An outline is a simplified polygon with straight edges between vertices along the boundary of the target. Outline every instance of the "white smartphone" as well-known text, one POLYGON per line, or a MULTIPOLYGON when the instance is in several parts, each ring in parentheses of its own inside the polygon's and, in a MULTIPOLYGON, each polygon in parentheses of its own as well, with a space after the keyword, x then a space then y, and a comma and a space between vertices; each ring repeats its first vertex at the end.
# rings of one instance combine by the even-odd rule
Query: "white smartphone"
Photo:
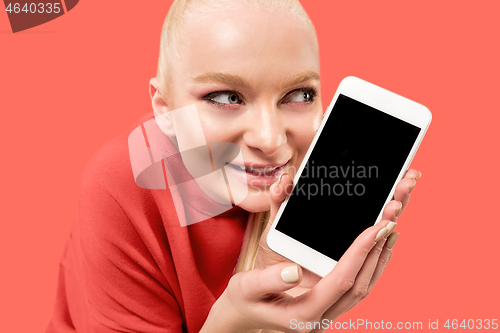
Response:
POLYGON ((268 246, 274 251, 286 257, 322 277, 329 273, 358 235, 364 230, 380 221, 384 207, 392 199, 396 185, 401 180, 409 166, 430 124, 432 117, 429 108, 356 77, 346 77, 340 84, 326 112, 314 138, 293 180, 294 188, 279 210, 267 237, 268 246))

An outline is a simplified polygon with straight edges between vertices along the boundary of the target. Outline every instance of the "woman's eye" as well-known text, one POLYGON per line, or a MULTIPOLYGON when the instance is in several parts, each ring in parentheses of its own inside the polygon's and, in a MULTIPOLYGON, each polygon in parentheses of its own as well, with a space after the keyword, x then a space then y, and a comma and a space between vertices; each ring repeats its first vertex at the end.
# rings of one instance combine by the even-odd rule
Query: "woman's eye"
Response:
POLYGON ((312 102, 314 99, 314 95, 315 97, 314 91, 310 89, 303 89, 292 92, 286 97, 285 102, 293 103, 294 102, 312 102))
POLYGON ((206 96, 205 99, 206 99, 212 102, 220 104, 241 104, 241 100, 238 94, 237 94, 233 92, 222 92, 218 93, 213 93, 206 96))

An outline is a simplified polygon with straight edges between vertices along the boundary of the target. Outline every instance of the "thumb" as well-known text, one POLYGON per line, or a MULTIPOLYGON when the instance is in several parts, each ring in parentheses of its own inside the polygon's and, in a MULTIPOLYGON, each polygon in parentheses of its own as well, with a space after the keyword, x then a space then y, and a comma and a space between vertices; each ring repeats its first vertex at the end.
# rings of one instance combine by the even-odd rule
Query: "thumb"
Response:
POLYGON ((270 188, 271 207, 270 212, 270 225, 273 222, 282 203, 288 195, 290 195, 293 189, 293 183, 292 178, 288 175, 289 174, 285 172, 278 177, 278 181, 273 184, 270 188))
POLYGON ((265 295, 284 292, 300 284, 302 276, 302 270, 300 266, 296 264, 286 263, 275 264, 264 269, 254 269, 249 271, 241 272, 232 277, 240 280, 235 284, 241 288, 240 292, 246 297, 250 299, 261 299, 265 295))
POLYGON ((267 235, 270 229, 279 209, 281 205, 288 195, 292 193, 293 187, 293 183, 292 179, 287 172, 282 173, 278 179, 278 181, 271 185, 270 190, 270 217, 268 223, 261 236, 261 246, 267 247, 267 235))

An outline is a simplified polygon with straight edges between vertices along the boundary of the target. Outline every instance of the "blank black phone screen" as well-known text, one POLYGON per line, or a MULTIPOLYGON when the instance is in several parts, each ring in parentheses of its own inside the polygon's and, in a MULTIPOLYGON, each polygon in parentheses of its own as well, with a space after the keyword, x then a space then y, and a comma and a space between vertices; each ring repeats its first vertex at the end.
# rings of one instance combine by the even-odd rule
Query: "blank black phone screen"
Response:
POLYGON ((318 140, 291 194, 286 207, 276 227, 277 230, 329 257, 338 261, 359 234, 364 230, 374 224, 420 132, 420 128, 341 94, 335 104, 318 140))

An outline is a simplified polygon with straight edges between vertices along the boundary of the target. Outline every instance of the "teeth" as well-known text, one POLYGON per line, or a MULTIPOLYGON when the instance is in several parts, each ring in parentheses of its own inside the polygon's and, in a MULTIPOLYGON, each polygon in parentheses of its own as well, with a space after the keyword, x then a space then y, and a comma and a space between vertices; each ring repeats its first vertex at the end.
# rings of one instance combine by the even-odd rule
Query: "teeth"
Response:
POLYGON ((283 166, 272 167, 260 168, 247 167, 243 167, 238 165, 232 164, 232 166, 239 170, 244 171, 252 172, 257 173, 267 173, 279 168, 283 166))
POLYGON ((261 168, 257 168, 248 167, 244 168, 248 171, 253 172, 269 172, 271 171, 275 169, 271 167, 261 168))

